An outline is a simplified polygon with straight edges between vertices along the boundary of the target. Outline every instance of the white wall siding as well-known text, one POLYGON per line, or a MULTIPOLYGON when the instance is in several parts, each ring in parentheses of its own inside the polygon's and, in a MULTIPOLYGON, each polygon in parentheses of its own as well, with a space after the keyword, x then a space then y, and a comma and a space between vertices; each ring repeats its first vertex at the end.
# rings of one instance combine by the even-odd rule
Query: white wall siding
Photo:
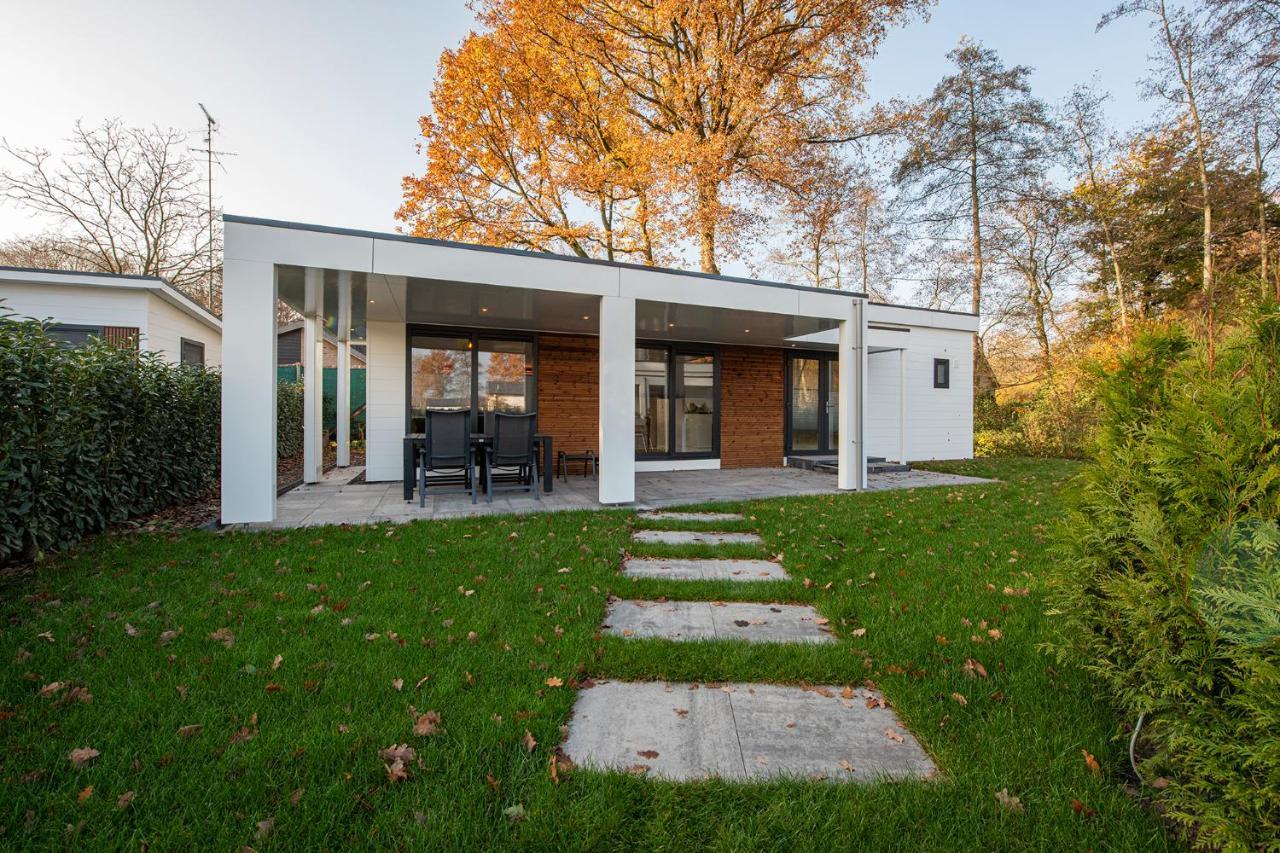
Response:
POLYGON ((368 366, 366 394, 366 479, 371 482, 401 480, 403 471, 403 437, 405 432, 406 392, 406 324, 402 322, 369 321, 367 325, 368 349, 368 366))
POLYGON ((901 396, 900 351, 893 350, 868 353, 868 409, 866 415, 866 439, 869 456, 898 460, 900 453, 901 396))
POLYGON ((0 313, 6 309, 20 316, 40 320, 52 318, 55 322, 72 325, 137 327, 144 338, 143 348, 148 348, 145 342, 148 331, 148 309, 146 293, 138 290, 119 290, 97 287, 56 286, 5 282, 0 285, 0 313))
POLYGON ((220 332, 201 322, 156 296, 148 294, 149 307, 146 348, 161 353, 167 361, 180 362, 182 338, 205 344, 205 367, 216 367, 221 365, 222 359, 220 332))
POLYGON ((966 331, 914 327, 909 334, 907 370, 907 453, 909 460, 970 458, 973 454, 973 409, 972 360, 973 334, 966 331), (950 360, 950 388, 941 389, 933 388, 933 367, 935 357, 950 360))

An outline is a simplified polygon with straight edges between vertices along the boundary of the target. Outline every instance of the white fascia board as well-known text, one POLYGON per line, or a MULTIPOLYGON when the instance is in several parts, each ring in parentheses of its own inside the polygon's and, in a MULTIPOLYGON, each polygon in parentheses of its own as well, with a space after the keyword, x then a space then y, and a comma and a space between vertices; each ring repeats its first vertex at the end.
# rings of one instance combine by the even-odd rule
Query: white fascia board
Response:
POLYGON ((839 319, 848 308, 849 301, 858 297, 847 294, 817 293, 797 287, 640 269, 622 268, 620 272, 621 295, 647 301, 751 311, 783 315, 839 319))
POLYGON ((221 333, 221 321, 202 307, 171 286, 153 277, 141 276, 126 276, 85 274, 72 271, 34 271, 0 270, 0 284, 7 282, 18 284, 39 284, 53 286, 66 286, 139 291, 151 293, 205 325, 221 333))
POLYGON ((385 275, 445 280, 449 281, 600 296, 618 296, 618 269, 612 266, 551 258, 514 251, 496 251, 395 240, 374 239, 372 272, 385 275))
POLYGON ((373 240, 369 237, 299 229, 275 227, 262 224, 226 221, 224 225, 224 255, 227 259, 363 272, 372 272, 373 240))
POLYGON ((894 325, 957 330, 957 331, 978 332, 979 319, 976 315, 939 310, 891 305, 873 302, 868 304, 868 322, 894 325))

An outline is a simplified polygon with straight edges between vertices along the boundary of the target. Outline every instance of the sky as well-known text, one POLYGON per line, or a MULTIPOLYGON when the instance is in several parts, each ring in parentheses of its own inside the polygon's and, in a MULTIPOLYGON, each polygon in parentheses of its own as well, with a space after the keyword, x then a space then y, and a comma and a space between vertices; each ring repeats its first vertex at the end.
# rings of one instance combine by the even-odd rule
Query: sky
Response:
MULTIPOLYGON (((98 0, 10 0, 4 16, 8 32, 0 58, 0 137, 17 146, 39 145, 57 152, 78 118, 91 125, 113 117, 132 125, 157 125, 191 131, 192 148, 202 147, 204 124, 197 102, 203 102, 220 124, 214 147, 235 154, 223 158, 225 171, 215 171, 215 195, 227 213, 380 231, 394 230, 402 176, 421 170, 417 118, 429 109, 428 96, 440 51, 456 46, 476 24, 464 0, 262 0, 248 1, 132 0, 107 4, 98 0)), ((928 17, 891 30, 868 68, 868 95, 873 99, 924 96, 948 70, 946 54, 964 34, 996 50, 1007 64, 1034 67, 1033 86, 1039 96, 1053 101, 1092 78, 1112 93, 1111 118, 1121 128, 1145 121, 1153 105, 1140 99, 1137 86, 1146 69, 1149 35, 1145 22, 1125 19, 1095 34, 1096 22, 1115 0, 940 0, 928 17)), ((45 224, 0 199, 0 241, 42 230, 45 224)))

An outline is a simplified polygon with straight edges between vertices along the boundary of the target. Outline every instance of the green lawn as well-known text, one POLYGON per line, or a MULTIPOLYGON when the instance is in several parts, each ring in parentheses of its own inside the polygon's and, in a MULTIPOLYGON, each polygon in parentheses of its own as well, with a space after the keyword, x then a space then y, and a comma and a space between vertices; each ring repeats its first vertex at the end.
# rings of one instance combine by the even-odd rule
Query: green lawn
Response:
POLYGON ((1120 790, 1126 764, 1118 722, 1080 673, 1054 665, 1037 647, 1054 631, 1043 598, 1055 575, 1046 539, 1070 463, 1019 460, 947 464, 946 470, 1000 477, 997 485, 749 502, 740 506, 768 546, 742 555, 780 554, 795 580, 773 584, 639 582, 617 574, 635 517, 616 511, 233 535, 109 536, 1 589, 0 847, 236 848, 512 848, 1159 849, 1175 846, 1156 817, 1120 790), (860 786, 802 782, 759 785, 661 783, 637 777, 572 771, 554 783, 548 765, 571 711, 575 684, 586 677, 857 683, 873 679, 944 771, 941 781, 860 786), (725 643, 683 644, 601 638, 597 632, 609 596, 811 601, 829 618, 841 641, 828 647, 772 648, 725 643), (407 779, 392 783, 378 751, 403 742, 417 751, 407 779), (438 711, 441 731, 428 737, 413 734, 414 712, 438 711), (77 769, 67 754, 85 746, 101 753, 77 769), (995 794, 1004 789, 1021 800, 1021 812, 1000 805, 995 794), (968 657, 983 665, 987 678, 965 673, 968 657), (1082 749, 1097 757, 1102 774, 1090 773, 1082 749))

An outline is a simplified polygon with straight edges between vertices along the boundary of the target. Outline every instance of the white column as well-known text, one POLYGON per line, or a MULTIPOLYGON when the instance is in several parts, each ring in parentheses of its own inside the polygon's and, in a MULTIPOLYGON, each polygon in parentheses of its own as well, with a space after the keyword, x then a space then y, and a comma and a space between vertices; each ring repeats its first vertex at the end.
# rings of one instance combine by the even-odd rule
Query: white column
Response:
POLYGON ((865 300, 851 297, 848 315, 839 325, 838 357, 839 410, 838 415, 840 441, 838 446, 837 485, 840 490, 861 490, 866 488, 866 454, 864 436, 864 422, 866 407, 866 374, 867 368, 865 300))
POLYGON ((600 454, 599 501, 604 504, 630 503, 635 501, 635 403, 634 399, 636 306, 634 298, 603 296, 599 312, 599 434, 598 449, 600 454))
POLYGON ((907 413, 908 409, 907 402, 907 350, 904 346, 899 352, 899 382, 900 386, 899 393, 900 412, 899 417, 899 464, 907 464, 907 413))
POLYGON ((221 474, 221 519, 224 524, 274 521, 276 505, 276 277, 273 263, 235 259, 232 231, 228 229, 224 264, 222 333, 221 474))
POLYGON ((351 394, 350 390, 351 368, 351 344, 350 340, 352 307, 352 277, 350 272, 339 272, 338 279, 336 386, 336 464, 340 467, 348 467, 350 462, 351 394))
POLYGON ((305 289, 304 322, 301 344, 304 376, 304 446, 303 479, 307 484, 319 481, 323 472, 324 433, 323 428, 323 366, 324 356, 323 269, 307 268, 305 272, 305 289))

